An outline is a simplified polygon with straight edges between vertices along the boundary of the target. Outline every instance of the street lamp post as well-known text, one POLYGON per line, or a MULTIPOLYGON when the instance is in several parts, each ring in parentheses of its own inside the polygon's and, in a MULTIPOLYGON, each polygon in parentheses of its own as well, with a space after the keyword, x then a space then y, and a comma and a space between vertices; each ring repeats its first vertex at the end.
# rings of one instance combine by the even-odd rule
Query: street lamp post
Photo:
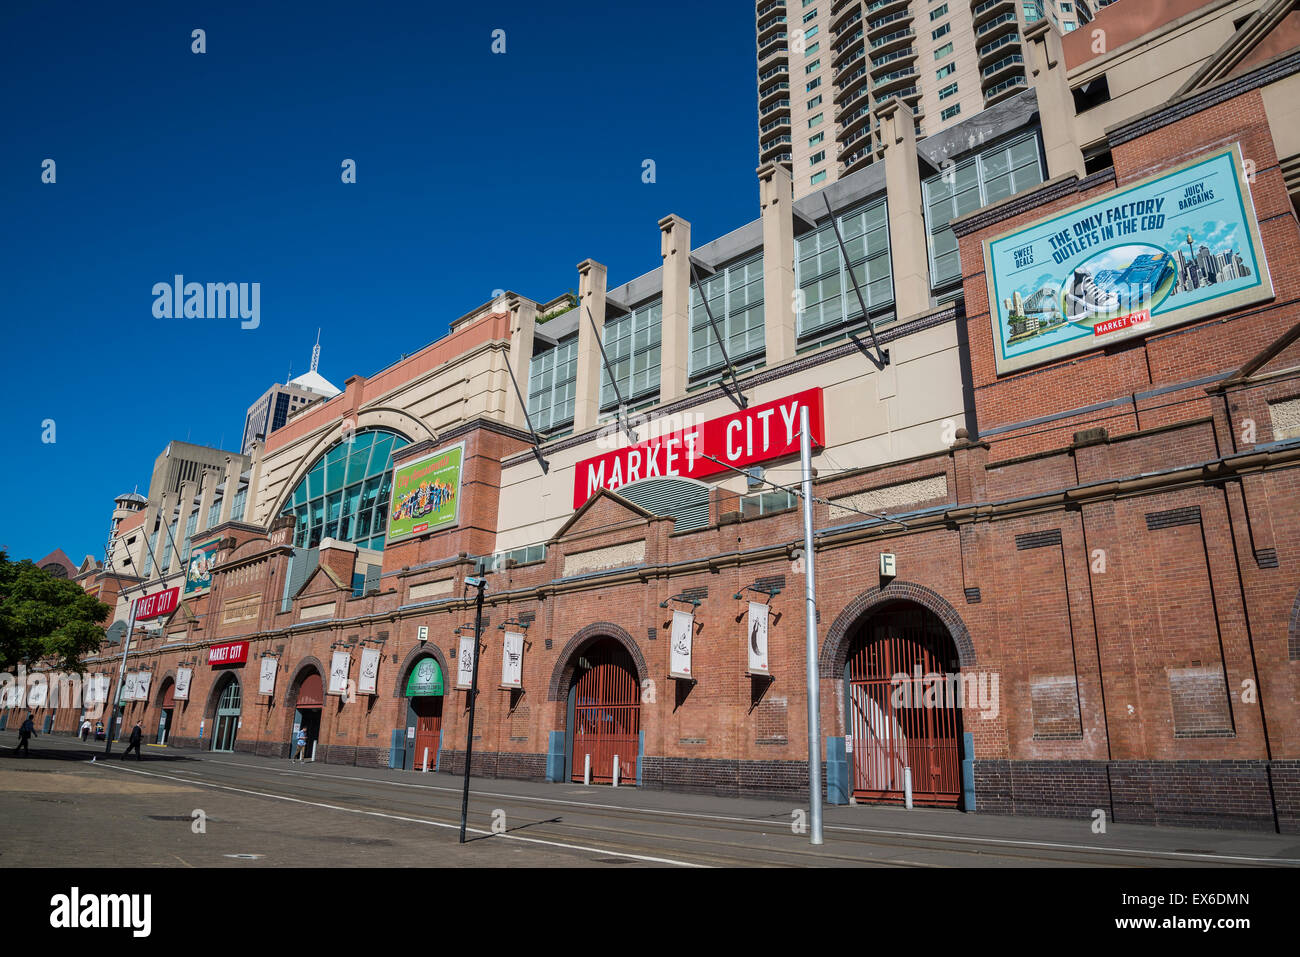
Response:
POLYGON ((477 588, 472 673, 466 746, 459 843, 465 843, 470 781, 470 770, 473 746, 473 736, 476 708, 477 684, 479 665, 479 646, 482 628, 482 612, 486 579, 479 577, 466 577, 466 584, 477 588))

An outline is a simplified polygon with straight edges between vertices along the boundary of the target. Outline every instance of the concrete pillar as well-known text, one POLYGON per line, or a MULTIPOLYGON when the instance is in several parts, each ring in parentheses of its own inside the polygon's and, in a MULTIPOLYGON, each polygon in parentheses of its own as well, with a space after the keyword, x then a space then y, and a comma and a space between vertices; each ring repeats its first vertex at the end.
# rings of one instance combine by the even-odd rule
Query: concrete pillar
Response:
POLYGON ((663 293, 660 400, 666 402, 685 395, 689 376, 691 277, 690 267, 691 231, 690 223, 673 213, 660 220, 663 293))
POLYGON ((257 514, 257 497, 260 490, 260 484, 265 446, 265 440, 254 440, 250 447, 251 465, 250 477, 243 516, 235 516, 236 520, 241 520, 248 524, 256 524, 257 514))
POLYGON ((579 433, 595 427, 599 416, 600 389, 602 362, 597 337, 603 330, 606 306, 607 268, 589 258, 578 265, 579 277, 578 307, 580 311, 575 396, 574 432, 579 433))
MULTIPOLYGON (((158 525, 156 537, 152 544, 153 564, 151 578, 162 577, 166 571, 161 565, 168 534, 167 530, 172 506, 171 493, 165 491, 161 496, 157 513, 158 525)), ((146 554, 148 554, 148 546, 146 546, 146 554)))
POLYGON ((224 481, 224 487, 218 523, 223 524, 231 521, 234 496, 238 490, 240 474, 239 460, 234 454, 227 454, 225 458, 224 481))
POLYGON ((916 143, 914 114, 903 101, 893 100, 883 105, 879 110, 886 179, 889 232, 896 314, 901 320, 927 311, 930 305, 930 283, 923 200, 916 143))
POLYGON ((196 532, 204 531, 209 527, 208 516, 213 501, 215 497, 215 490, 219 477, 219 472, 215 468, 204 467, 202 475, 199 508, 199 515, 196 527, 196 532))
POLYGON ((781 164, 769 163, 758 168, 763 245, 765 341, 766 365, 771 366, 795 357, 797 342, 797 319, 794 306, 795 285, 792 178, 790 172, 781 164))
POLYGON ((133 564, 125 569, 117 569, 135 575, 144 575, 145 562, 149 553, 148 540, 158 516, 159 512, 159 503, 151 499, 146 503, 144 519, 139 528, 139 535, 140 543, 132 553, 133 564))
MULTIPOLYGON (((534 339, 537 311, 536 304, 529 300, 513 296, 508 303, 511 334, 509 351, 506 358, 525 403, 528 397, 530 366, 534 345, 534 339)), ((527 427, 525 409, 513 385, 505 382, 505 420, 507 424, 523 429, 527 427)))
POLYGON ((1024 33, 1027 46, 1027 79, 1035 90, 1049 179, 1071 173, 1081 178, 1085 175, 1083 152, 1078 141, 1075 106, 1066 75, 1061 35, 1046 18, 1028 27, 1024 33))
POLYGON ((168 572, 183 570, 182 557, 185 547, 185 529, 189 518, 194 508, 194 500, 197 490, 197 484, 192 481, 186 481, 181 484, 179 492, 179 513, 177 521, 175 536, 176 540, 168 572))

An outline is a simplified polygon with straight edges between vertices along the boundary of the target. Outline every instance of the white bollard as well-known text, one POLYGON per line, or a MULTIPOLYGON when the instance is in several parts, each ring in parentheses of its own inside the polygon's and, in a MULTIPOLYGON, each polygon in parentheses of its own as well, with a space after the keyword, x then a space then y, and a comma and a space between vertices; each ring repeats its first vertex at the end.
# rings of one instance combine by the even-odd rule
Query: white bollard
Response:
POLYGON ((612 786, 617 788, 619 784, 619 756, 615 753, 613 761, 613 769, 612 786))
POLYGON ((167 733, 164 729, 159 744, 164 747, 166 746, 167 733))
POLYGON ((316 748, 317 742, 313 741, 312 743, 311 762, 314 763, 316 759, 316 748))
POLYGON ((913 809, 912 774, 910 766, 903 768, 904 782, 905 805, 907 809, 913 809))
POLYGON ((584 774, 584 786, 590 786, 591 778, 591 757, 589 753, 585 755, 584 774))
POLYGON ((423 772, 426 773, 428 772, 428 761, 429 749, 425 746, 423 753, 423 772))

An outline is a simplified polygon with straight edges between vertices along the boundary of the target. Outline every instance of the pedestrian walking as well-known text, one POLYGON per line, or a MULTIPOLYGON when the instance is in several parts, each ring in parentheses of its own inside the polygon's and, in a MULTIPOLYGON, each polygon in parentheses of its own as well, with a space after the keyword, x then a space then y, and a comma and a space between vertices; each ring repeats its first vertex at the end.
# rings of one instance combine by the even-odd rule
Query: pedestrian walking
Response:
POLYGON ((141 751, 142 731, 140 724, 137 722, 134 726, 129 738, 129 742, 128 746, 122 755, 123 759, 134 749, 137 755, 138 760, 142 759, 141 751))
POLYGON ((296 747, 295 760, 300 761, 304 761, 307 742, 307 735, 305 727, 299 727, 295 742, 296 747))
POLYGON ((29 754, 29 739, 36 735, 34 724, 34 715, 29 712, 28 716, 19 729, 19 743, 15 748, 15 756, 20 748, 26 758, 29 754))
POLYGON ((91 732, 91 724, 88 718, 83 718, 79 733, 82 741, 86 743, 91 732))

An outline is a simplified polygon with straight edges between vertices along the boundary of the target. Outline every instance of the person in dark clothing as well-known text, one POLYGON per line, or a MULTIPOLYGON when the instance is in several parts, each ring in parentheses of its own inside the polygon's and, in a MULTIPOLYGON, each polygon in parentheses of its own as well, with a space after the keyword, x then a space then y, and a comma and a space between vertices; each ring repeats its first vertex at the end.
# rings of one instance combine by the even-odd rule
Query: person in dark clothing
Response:
POLYGON ((29 713, 26 719, 20 727, 19 732, 19 743, 15 748, 15 754, 20 748, 25 756, 29 756, 29 739, 36 734, 34 726, 34 718, 32 713, 29 713))
POLYGON ((129 738, 129 742, 128 746, 122 755, 123 759, 134 749, 137 755, 138 760, 142 759, 141 752, 142 730, 138 721, 134 726, 129 738))

